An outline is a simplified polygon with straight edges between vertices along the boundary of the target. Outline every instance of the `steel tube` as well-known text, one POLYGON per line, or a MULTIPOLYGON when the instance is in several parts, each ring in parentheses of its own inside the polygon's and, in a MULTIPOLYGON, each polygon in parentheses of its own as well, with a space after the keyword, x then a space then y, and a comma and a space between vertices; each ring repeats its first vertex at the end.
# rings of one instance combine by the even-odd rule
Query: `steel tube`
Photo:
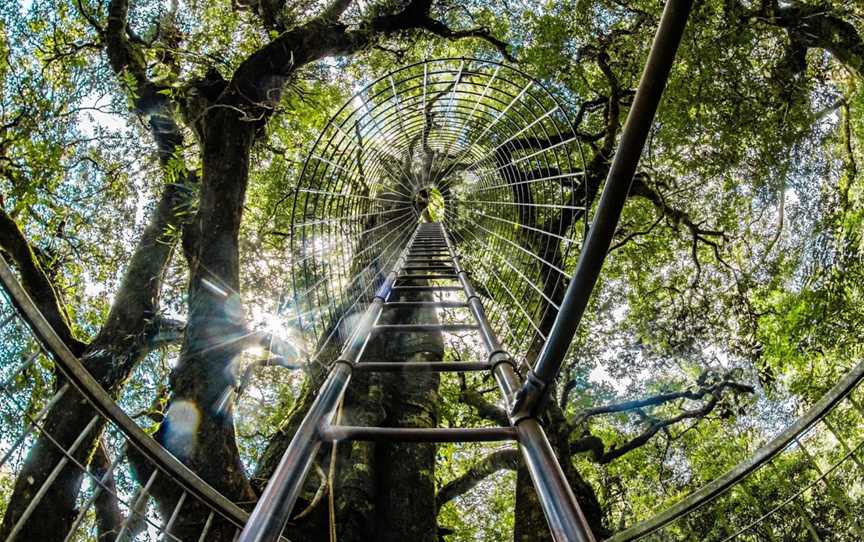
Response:
POLYGON ((206 521, 202 529, 198 542, 203 542, 205 541, 213 522, 214 517, 214 513, 211 511, 208 516, 206 521))
POLYGON ((502 360, 495 364, 493 370, 493 375, 506 401, 506 404, 509 408, 513 403, 514 397, 521 385, 521 379, 512 364, 507 361, 502 360))
MULTIPOLYGON (((377 321, 383 310, 384 304, 392 289, 400 268, 404 262, 407 250, 403 250, 392 271, 376 293, 375 297, 367 309, 320 389, 316 398, 297 430, 239 537, 237 542, 271 542, 277 540, 288 521, 294 505, 322 442, 321 430, 330 420, 349 383, 353 366, 357 363, 377 321)), ((418 233, 416 229, 408 245, 418 233)))
MULTIPOLYGON (((564 358, 587 305, 613 237, 643 149, 671 69, 692 5, 692 0, 667 0, 659 26, 616 152, 606 182, 593 222, 577 265, 552 328, 534 367, 533 374, 545 384, 544 395, 550 383, 557 377, 564 358)), ((543 398, 532 405, 535 409, 543 398)))
POLYGON ((471 324, 379 324, 374 327, 375 332, 437 332, 435 331, 446 332, 472 331, 478 329, 478 326, 471 324))
POLYGON ((433 265, 406 265, 403 269, 403 271, 420 270, 452 270, 453 268, 448 265, 433 265))
POLYGON ((326 441, 340 441, 344 440, 361 441, 435 442, 484 442, 516 440, 517 436, 517 428, 509 427, 449 428, 420 428, 341 426, 326 426, 321 429, 321 438, 326 441))
POLYGON ((479 362, 463 362, 435 361, 433 362, 406 362, 402 363, 388 362, 362 362, 357 364, 354 369, 355 371, 378 372, 460 372, 489 370, 491 367, 489 363, 479 362))
POLYGON ((204 482, 183 464, 158 444, 137 425, 110 396, 75 356, 69 350, 27 294, 4 259, 0 256, 0 282, 18 308, 23 319, 54 359, 60 369, 73 385, 101 415, 112 421, 131 443, 149 458, 159 469, 168 474, 180 485, 209 507, 219 511, 220 515, 237 525, 243 524, 247 517, 246 513, 220 493, 204 482))
POLYGON ((167 522, 164 527, 162 540, 166 540, 170 537, 175 539, 177 538, 170 534, 188 495, 188 493, 184 491, 178 500, 167 522))
POLYGON ((415 307, 444 308, 468 308, 469 304, 459 301, 390 301, 385 304, 384 308, 415 307))
POLYGON ((458 286, 439 286, 429 285, 427 286, 394 286, 392 290, 397 291, 448 291, 457 292, 463 290, 458 286))
POLYGON ((74 455, 81 444, 101 419, 98 415, 92 418, 88 424, 69 447, 68 449, 61 449, 63 455, 49 475, 44 481, 35 495, 32 496, 27 506, 15 524, 5 540, 7 542, 12 542, 16 537, 40 503, 63 470, 74 455))
POLYGON ((125 459, 128 449, 128 445, 124 445, 116 456, 112 459, 104 473, 97 481, 97 484, 94 488, 92 493, 84 505, 79 508, 79 512, 75 520, 67 532, 63 542, 69 542, 74 539, 77 531, 81 524, 87 516, 90 508, 103 490, 107 490, 105 484, 109 478, 113 476, 114 471, 119 464, 125 459))
POLYGON ((332 415, 350 380, 351 368, 345 363, 337 363, 327 377, 310 409, 291 441, 276 470, 267 485, 240 536, 237 542, 261 542, 277 540, 288 521, 294 505, 322 442, 318 434, 321 423, 332 415))
POLYGON ((773 439, 723 474, 717 477, 662 512, 648 519, 631 526, 609 538, 604 542, 628 542, 647 535, 684 516, 703 506, 738 484, 783 451, 797 438, 819 422, 825 420, 827 415, 864 380, 864 361, 860 362, 826 393, 803 415, 773 439))
POLYGON ((570 487, 544 432, 535 418, 526 418, 517 423, 516 428, 518 432, 521 452, 530 474, 553 539, 557 542, 596 542, 594 537, 570 487))
MULTIPOLYGON (((510 420, 517 432, 520 450, 530 475, 553 538, 557 542, 594 542, 595 538, 583 514, 552 449, 538 421, 533 416, 516 420, 511 416, 510 420)), ((472 313, 479 327, 488 356, 490 367, 510 412, 516 394, 522 383, 509 355, 505 352, 490 325, 481 302, 459 260, 449 239, 447 239, 448 248, 472 313)))
POLYGON ((146 521, 146 510, 142 513, 139 509, 142 503, 146 501, 149 497, 149 493, 160 471, 154 468, 144 486, 140 488, 130 504, 128 512, 120 528, 115 540, 119 541, 126 540, 134 537, 125 536, 130 524, 136 516, 146 521))
POLYGON ((452 274, 432 274, 430 275, 399 275, 397 280, 452 280, 457 278, 457 276, 452 274))

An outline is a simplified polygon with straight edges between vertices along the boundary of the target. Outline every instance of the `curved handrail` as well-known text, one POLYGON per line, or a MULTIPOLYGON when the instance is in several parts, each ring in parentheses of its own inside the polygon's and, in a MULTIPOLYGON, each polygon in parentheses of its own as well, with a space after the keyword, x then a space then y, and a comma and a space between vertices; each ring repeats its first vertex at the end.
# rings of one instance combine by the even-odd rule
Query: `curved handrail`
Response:
POLYGON ((185 490, 241 528, 248 519, 248 514, 199 477, 145 432, 122 410, 62 341, 23 288, 4 258, 0 255, 0 282, 16 306, 19 314, 26 322, 48 352, 52 354, 61 371, 100 414, 115 424, 128 440, 143 453, 161 470, 170 475, 185 490))
POLYGON ((814 404, 809 410, 775 438, 760 448, 752 455, 722 475, 703 486, 669 508, 606 539, 602 542, 628 542, 649 534, 694 511, 717 497, 733 486, 739 483, 786 448, 791 443, 822 419, 859 384, 864 376, 864 361, 861 361, 852 369, 833 387, 814 404))

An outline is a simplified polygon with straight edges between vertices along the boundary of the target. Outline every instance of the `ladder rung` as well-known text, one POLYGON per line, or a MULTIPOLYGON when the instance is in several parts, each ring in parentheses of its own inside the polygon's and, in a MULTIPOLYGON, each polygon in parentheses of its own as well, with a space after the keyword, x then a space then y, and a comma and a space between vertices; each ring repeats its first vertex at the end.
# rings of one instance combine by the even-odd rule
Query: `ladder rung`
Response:
POLYGON ((456 270, 452 266, 438 265, 421 265, 419 266, 403 266, 401 270, 438 270, 443 269, 455 271, 456 270))
POLYGON ((422 274, 420 275, 401 275, 397 276, 397 279, 430 280, 453 279, 457 279, 459 275, 451 274, 422 274))
POLYGON ((373 427, 331 425, 320 428, 319 433, 322 440, 328 442, 345 440, 362 441, 391 441, 414 442, 472 442, 517 440, 517 434, 516 429, 512 427, 452 428, 407 428, 373 427))
POLYGON ((427 286, 393 286, 390 290, 397 291, 449 291, 458 292, 463 291, 463 286, 441 286, 429 285, 427 286))
POLYGON ((440 331, 444 332, 465 331, 470 331, 478 329, 478 326, 474 324, 380 324, 373 327, 374 331, 407 332, 429 332, 440 331))
POLYGON ((456 301, 391 301, 384 304, 384 308, 393 307, 391 308, 408 307, 419 307, 442 308, 468 308, 469 304, 464 302, 456 301))
POLYGON ((355 365, 354 370, 377 372, 457 372, 482 371, 491 369, 490 363, 476 362, 463 362, 437 361, 435 362, 362 362, 355 365))

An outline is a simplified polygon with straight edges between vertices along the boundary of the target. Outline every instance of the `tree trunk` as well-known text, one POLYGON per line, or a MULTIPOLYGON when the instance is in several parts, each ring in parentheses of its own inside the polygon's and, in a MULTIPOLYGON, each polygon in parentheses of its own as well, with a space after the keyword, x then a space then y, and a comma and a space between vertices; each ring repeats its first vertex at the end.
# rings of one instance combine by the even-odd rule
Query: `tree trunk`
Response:
MULTIPOLYGON (((378 481, 376 505, 377 535, 375 539, 384 542, 410 541, 421 542, 438 542, 435 479, 436 444, 384 443, 376 450, 378 481)), ((438 373, 392 373, 385 380, 385 409, 387 416, 384 425, 395 427, 434 427, 438 425, 439 415, 438 373)), ((443 338, 440 332, 433 333, 396 334, 380 337, 390 353, 385 361, 433 361, 443 359, 444 351, 443 338)), ((389 323, 437 323, 436 310, 427 308, 388 311, 389 323)), ((407 281, 406 285, 422 285, 426 281, 407 281)), ((432 300, 432 295, 423 295, 424 300, 432 300)))
MULTIPOLYGON (((155 439, 209 484, 233 501, 251 503, 255 498, 243 468, 236 442, 233 418, 234 361, 242 352, 247 332, 239 290, 239 231, 249 171, 249 158, 255 135, 253 123, 243 122, 236 111, 226 108, 213 108, 205 121, 203 148, 203 170, 199 208, 191 228, 190 243, 185 247, 190 266, 187 327, 179 361, 170 378, 171 397, 164 421, 155 435, 155 439)), ((180 538, 189 539, 205 523, 207 511, 202 509, 187 511, 173 533, 180 538)), ((156 483, 153 490, 163 517, 167 517, 179 496, 171 485, 156 483)), ((207 540, 232 540, 234 533, 228 524, 215 526, 207 540)))

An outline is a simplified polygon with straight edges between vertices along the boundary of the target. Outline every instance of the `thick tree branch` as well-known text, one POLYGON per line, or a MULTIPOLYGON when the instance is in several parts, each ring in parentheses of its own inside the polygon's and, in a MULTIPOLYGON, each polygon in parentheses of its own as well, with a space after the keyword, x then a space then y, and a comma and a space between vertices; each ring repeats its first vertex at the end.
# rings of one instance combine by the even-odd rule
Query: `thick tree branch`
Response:
POLYGON ((83 352, 85 345, 74 337, 65 307, 58 295, 56 289, 38 260, 32 246, 28 242, 20 228, 4 210, 0 208, 0 249, 7 253, 15 266, 19 270, 21 283, 39 309, 64 343, 78 356, 83 352))
POLYGON ((763 0, 751 10, 739 0, 732 0, 726 3, 726 15, 735 22, 745 22, 754 20, 786 30, 790 43, 784 52, 784 58, 781 62, 781 67, 791 70, 793 74, 802 72, 806 67, 806 49, 811 48, 818 48, 829 52, 840 62, 860 77, 864 74, 864 41, 854 25, 843 19, 840 13, 827 3, 810 4, 797 1, 788 2, 781 5, 777 0, 763 0))
POLYGON ((488 29, 481 27, 463 30, 453 30, 443 23, 437 20, 428 17, 422 27, 430 32, 443 38, 452 39, 476 38, 487 42, 496 48, 501 55, 510 62, 517 62, 516 58, 508 51, 508 44, 492 35, 488 29))
POLYGON ((753 393, 755 388, 746 384, 730 381, 724 381, 719 384, 704 388, 659 394, 651 397, 606 405, 583 410, 579 412, 571 423, 578 424, 590 417, 606 414, 632 411, 652 406, 658 406, 683 399, 696 400, 701 400, 707 395, 712 395, 720 393, 725 389, 731 389, 738 393, 753 393))
MULTIPOLYGON (((157 145, 159 159, 166 176, 166 183, 151 220, 140 237, 106 321, 97 339, 109 344, 133 336, 142 335, 141 344, 147 344, 154 333, 158 337, 157 313, 163 273, 182 230, 191 215, 193 188, 197 183, 197 176, 182 165, 183 133, 175 118, 175 109, 170 99, 147 77, 144 56, 139 46, 132 43, 127 34, 129 6, 127 0, 111 0, 106 33, 106 47, 111 67, 121 80, 127 74, 131 75, 137 86, 130 90, 135 99, 136 110, 149 118, 150 131, 157 145)), ((181 331, 174 326, 173 335, 181 331)))
POLYGON ((607 450, 601 438, 588 434, 571 443, 571 453, 589 452, 595 462, 602 464, 608 463, 648 443, 657 433, 685 420, 703 418, 714 411, 721 403, 727 391, 737 395, 750 394, 755 391, 752 386, 726 378, 709 383, 711 373, 705 373, 700 380, 700 385, 698 389, 666 393, 643 399, 630 401, 583 410, 567 425, 571 431, 590 417, 611 413, 636 412, 648 425, 641 433, 620 445, 613 445, 607 450), (705 401, 695 409, 683 409, 677 414, 668 418, 655 418, 644 413, 641 409, 659 406, 674 402, 705 401))
POLYGON ((479 392, 469 389, 461 389, 459 397, 460 401, 475 408, 480 416, 486 419, 494 422, 502 426, 506 426, 510 424, 506 411, 485 400, 479 392))
POLYGON ((607 464, 648 443, 658 432, 686 419, 702 418, 711 413, 719 402, 719 398, 713 396, 699 408, 692 410, 686 410, 671 418, 652 421, 644 431, 635 437, 620 445, 613 444, 607 451, 602 439, 591 434, 576 441, 571 444, 571 453, 578 453, 589 452, 593 461, 599 464, 607 464))
POLYGON ((156 317, 150 324, 145 331, 145 341, 150 349, 157 349, 165 346, 181 344, 186 326, 185 322, 179 320, 160 317, 156 317))
POLYGON ((127 0, 112 0, 109 6, 108 22, 105 34, 106 51, 113 71, 123 81, 129 76, 135 85, 128 90, 134 100, 136 112, 143 116, 157 145, 160 162, 174 180, 194 177, 191 173, 174 163, 181 155, 183 144, 183 133, 175 119, 175 107, 170 97, 166 95, 167 87, 156 84, 148 78, 146 60, 141 45, 135 43, 129 38, 127 17, 129 8, 127 0))
MULTIPOLYGON (((610 98, 606 96, 600 96, 597 98, 581 102, 572 122, 573 130, 558 134, 554 134, 548 137, 528 136, 513 140, 509 147, 515 149, 542 149, 570 140, 577 140, 591 143, 599 141, 606 136, 606 130, 590 134, 579 129, 587 114, 607 106, 610 98)), ((621 97, 630 95, 633 93, 624 93, 621 97)))
POLYGON ((76 5, 78 10, 84 18, 94 29, 100 36, 104 34, 105 30, 102 26, 97 20, 84 6, 82 0, 76 0, 76 5))
POLYGON ((114 476, 110 471, 112 463, 107 451, 104 440, 100 438, 90 462, 89 468, 94 477, 102 481, 103 487, 98 488, 99 494, 94 502, 97 530, 97 541, 104 542, 115 540, 121 529, 124 522, 124 516, 119 507, 119 503, 116 494, 117 490, 114 476))
POLYGON ((775 5, 762 14, 762 20, 786 29, 792 41, 810 48, 820 48, 829 52, 842 63, 860 77, 864 77, 864 40, 853 25, 832 13, 831 8, 825 5, 806 5, 796 1, 782 7, 775 5))
POLYGON ((377 44, 383 38, 412 30, 424 30, 449 39, 476 38, 484 39, 506 54, 506 45, 481 28, 462 31, 453 30, 430 16, 433 0, 412 0, 396 11, 376 16, 361 23, 358 29, 352 30, 332 18, 332 14, 346 7, 344 2, 337 0, 322 15, 296 28, 284 33, 248 57, 237 69, 230 85, 242 97, 241 105, 251 106, 268 114, 279 100, 284 86, 290 76, 296 69, 309 63, 329 56, 351 54, 377 44))
POLYGON ((323 10, 320 16, 321 20, 328 20, 333 22, 337 22, 344 12, 350 7, 354 0, 332 0, 328 6, 323 10))
POLYGON ((301 365, 294 362, 289 359, 282 356, 273 356, 255 361, 247 365, 235 389, 235 400, 242 395, 250 380, 255 369, 263 367, 280 367, 293 370, 301 368, 301 365))
POLYGON ((282 32, 286 29, 283 17, 283 12, 285 8, 285 0, 261 0, 245 1, 241 4, 238 0, 231 0, 236 9, 247 9, 255 12, 260 18, 264 25, 267 29, 282 32))
POLYGON ((465 473, 444 485, 438 492, 436 496, 436 505, 438 512, 448 502, 466 493, 476 486, 487 477, 503 469, 515 470, 518 466, 520 461, 519 451, 515 449, 505 449, 491 453, 475 464, 465 473))

